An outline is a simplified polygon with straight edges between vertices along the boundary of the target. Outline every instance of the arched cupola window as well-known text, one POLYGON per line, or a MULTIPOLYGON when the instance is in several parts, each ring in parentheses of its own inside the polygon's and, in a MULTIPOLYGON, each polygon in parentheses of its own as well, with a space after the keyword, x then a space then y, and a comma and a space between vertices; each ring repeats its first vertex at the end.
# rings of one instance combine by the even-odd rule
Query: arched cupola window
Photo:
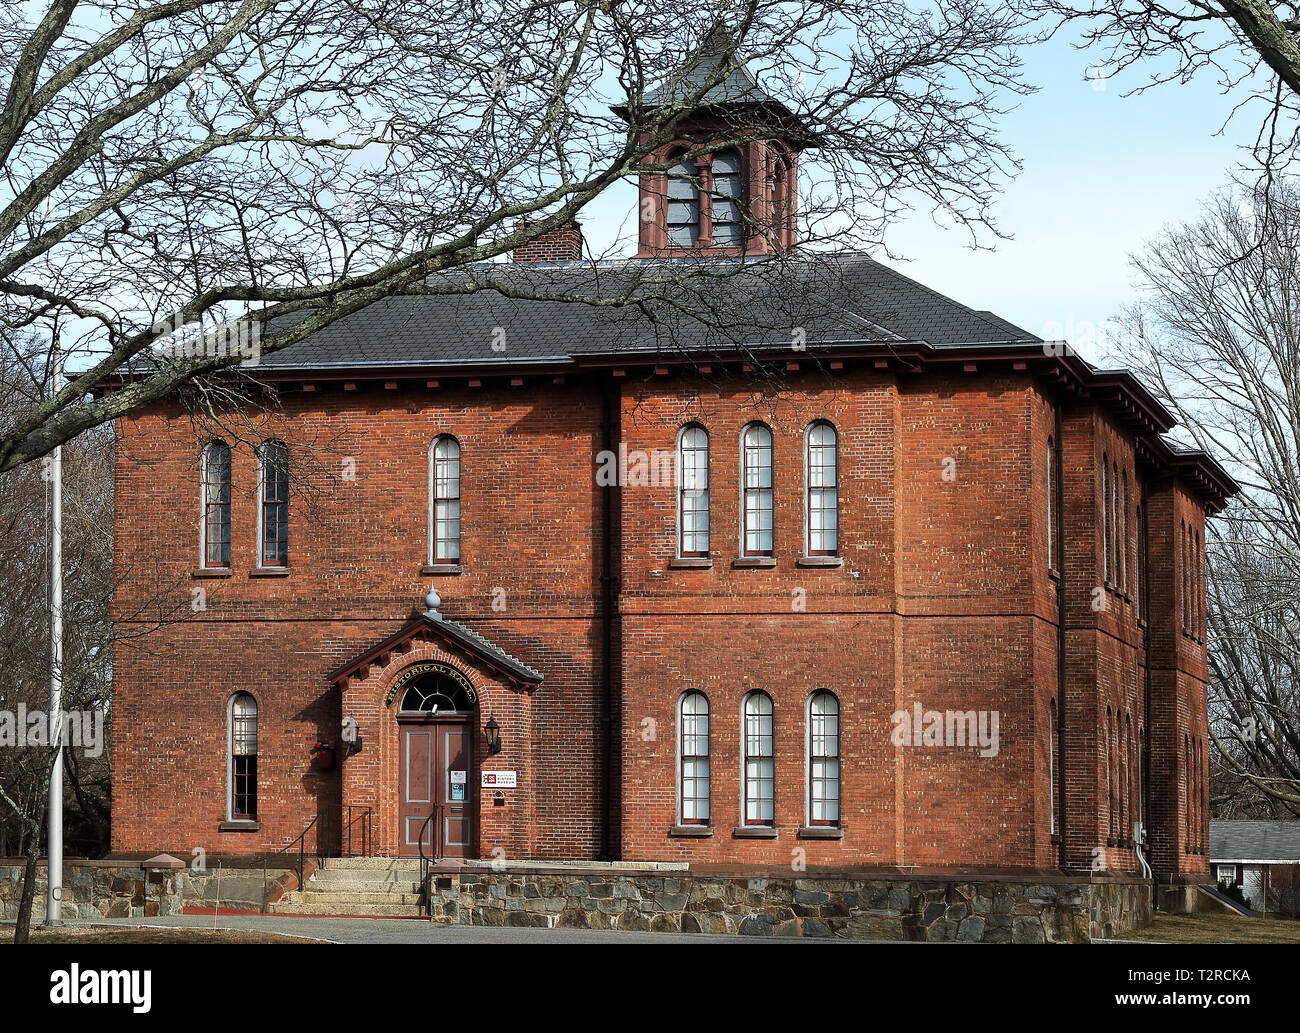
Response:
POLYGON ((743 233, 741 213, 742 197, 741 155, 736 149, 727 149, 714 155, 712 159, 712 181, 710 213, 711 217, 711 241, 714 246, 725 247, 739 247, 743 242, 743 233))
POLYGON ((667 173, 667 238, 669 245, 679 247, 693 247, 698 243, 700 228, 700 210, 699 175, 693 159, 685 156, 685 152, 679 152, 667 173))

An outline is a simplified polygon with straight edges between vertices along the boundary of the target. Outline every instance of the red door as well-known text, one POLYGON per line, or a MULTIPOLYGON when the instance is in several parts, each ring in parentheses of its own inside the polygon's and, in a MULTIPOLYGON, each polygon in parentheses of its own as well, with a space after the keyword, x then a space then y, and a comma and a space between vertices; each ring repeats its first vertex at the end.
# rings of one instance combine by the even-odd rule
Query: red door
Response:
POLYGON ((406 856, 419 855, 422 832, 426 855, 430 857, 439 846, 443 857, 472 857, 474 790, 472 778, 470 724, 462 722, 433 721, 399 723, 401 742, 401 763, 399 773, 399 853, 406 856), (439 822, 424 823, 434 811, 436 803, 442 805, 441 828, 434 828, 439 822))

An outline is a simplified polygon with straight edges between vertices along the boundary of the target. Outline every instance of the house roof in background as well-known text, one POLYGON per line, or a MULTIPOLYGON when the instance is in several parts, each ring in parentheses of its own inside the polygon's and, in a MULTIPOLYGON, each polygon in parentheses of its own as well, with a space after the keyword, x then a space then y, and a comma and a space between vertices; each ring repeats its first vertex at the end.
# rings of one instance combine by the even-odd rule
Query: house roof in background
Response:
POLYGON ((1209 855, 1211 862, 1235 862, 1300 863, 1300 820, 1210 820, 1210 846, 1209 855))

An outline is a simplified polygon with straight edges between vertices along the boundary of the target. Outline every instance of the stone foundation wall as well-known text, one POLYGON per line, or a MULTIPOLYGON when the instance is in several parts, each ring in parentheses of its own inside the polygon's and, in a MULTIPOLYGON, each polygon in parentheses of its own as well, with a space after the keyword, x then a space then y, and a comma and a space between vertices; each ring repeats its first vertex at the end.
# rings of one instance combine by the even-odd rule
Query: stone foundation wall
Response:
MULTIPOLYGON (((179 914, 184 907, 216 907, 255 911, 262 907, 264 877, 262 868, 213 868, 205 871, 148 869, 126 862, 74 861, 65 863, 63 882, 63 913, 65 918, 140 917, 179 914)), ((0 917, 12 920, 18 915, 25 866, 21 860, 0 860, 0 917)), ((43 861, 38 865, 36 892, 33 903, 33 920, 44 920, 48 886, 47 867, 43 861)), ((296 886, 296 873, 274 868, 265 874, 267 892, 273 901, 283 889, 286 877, 296 886)))
POLYGON ((904 941, 1012 943, 1077 943, 1119 935, 1151 921, 1150 885, 1124 881, 1090 882, 960 881, 956 879, 850 879, 811 876, 799 878, 756 878, 679 875, 502 872, 478 874, 436 873, 432 876, 433 921, 447 924, 587 928, 904 941))

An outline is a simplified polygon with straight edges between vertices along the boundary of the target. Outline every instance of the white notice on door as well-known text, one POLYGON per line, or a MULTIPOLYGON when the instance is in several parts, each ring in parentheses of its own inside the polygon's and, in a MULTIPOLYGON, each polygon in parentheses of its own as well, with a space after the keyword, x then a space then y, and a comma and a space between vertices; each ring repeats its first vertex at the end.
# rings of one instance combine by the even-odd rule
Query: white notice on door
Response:
POLYGON ((464 770, 450 770, 450 783, 453 785, 464 785, 467 781, 467 772, 464 770))

